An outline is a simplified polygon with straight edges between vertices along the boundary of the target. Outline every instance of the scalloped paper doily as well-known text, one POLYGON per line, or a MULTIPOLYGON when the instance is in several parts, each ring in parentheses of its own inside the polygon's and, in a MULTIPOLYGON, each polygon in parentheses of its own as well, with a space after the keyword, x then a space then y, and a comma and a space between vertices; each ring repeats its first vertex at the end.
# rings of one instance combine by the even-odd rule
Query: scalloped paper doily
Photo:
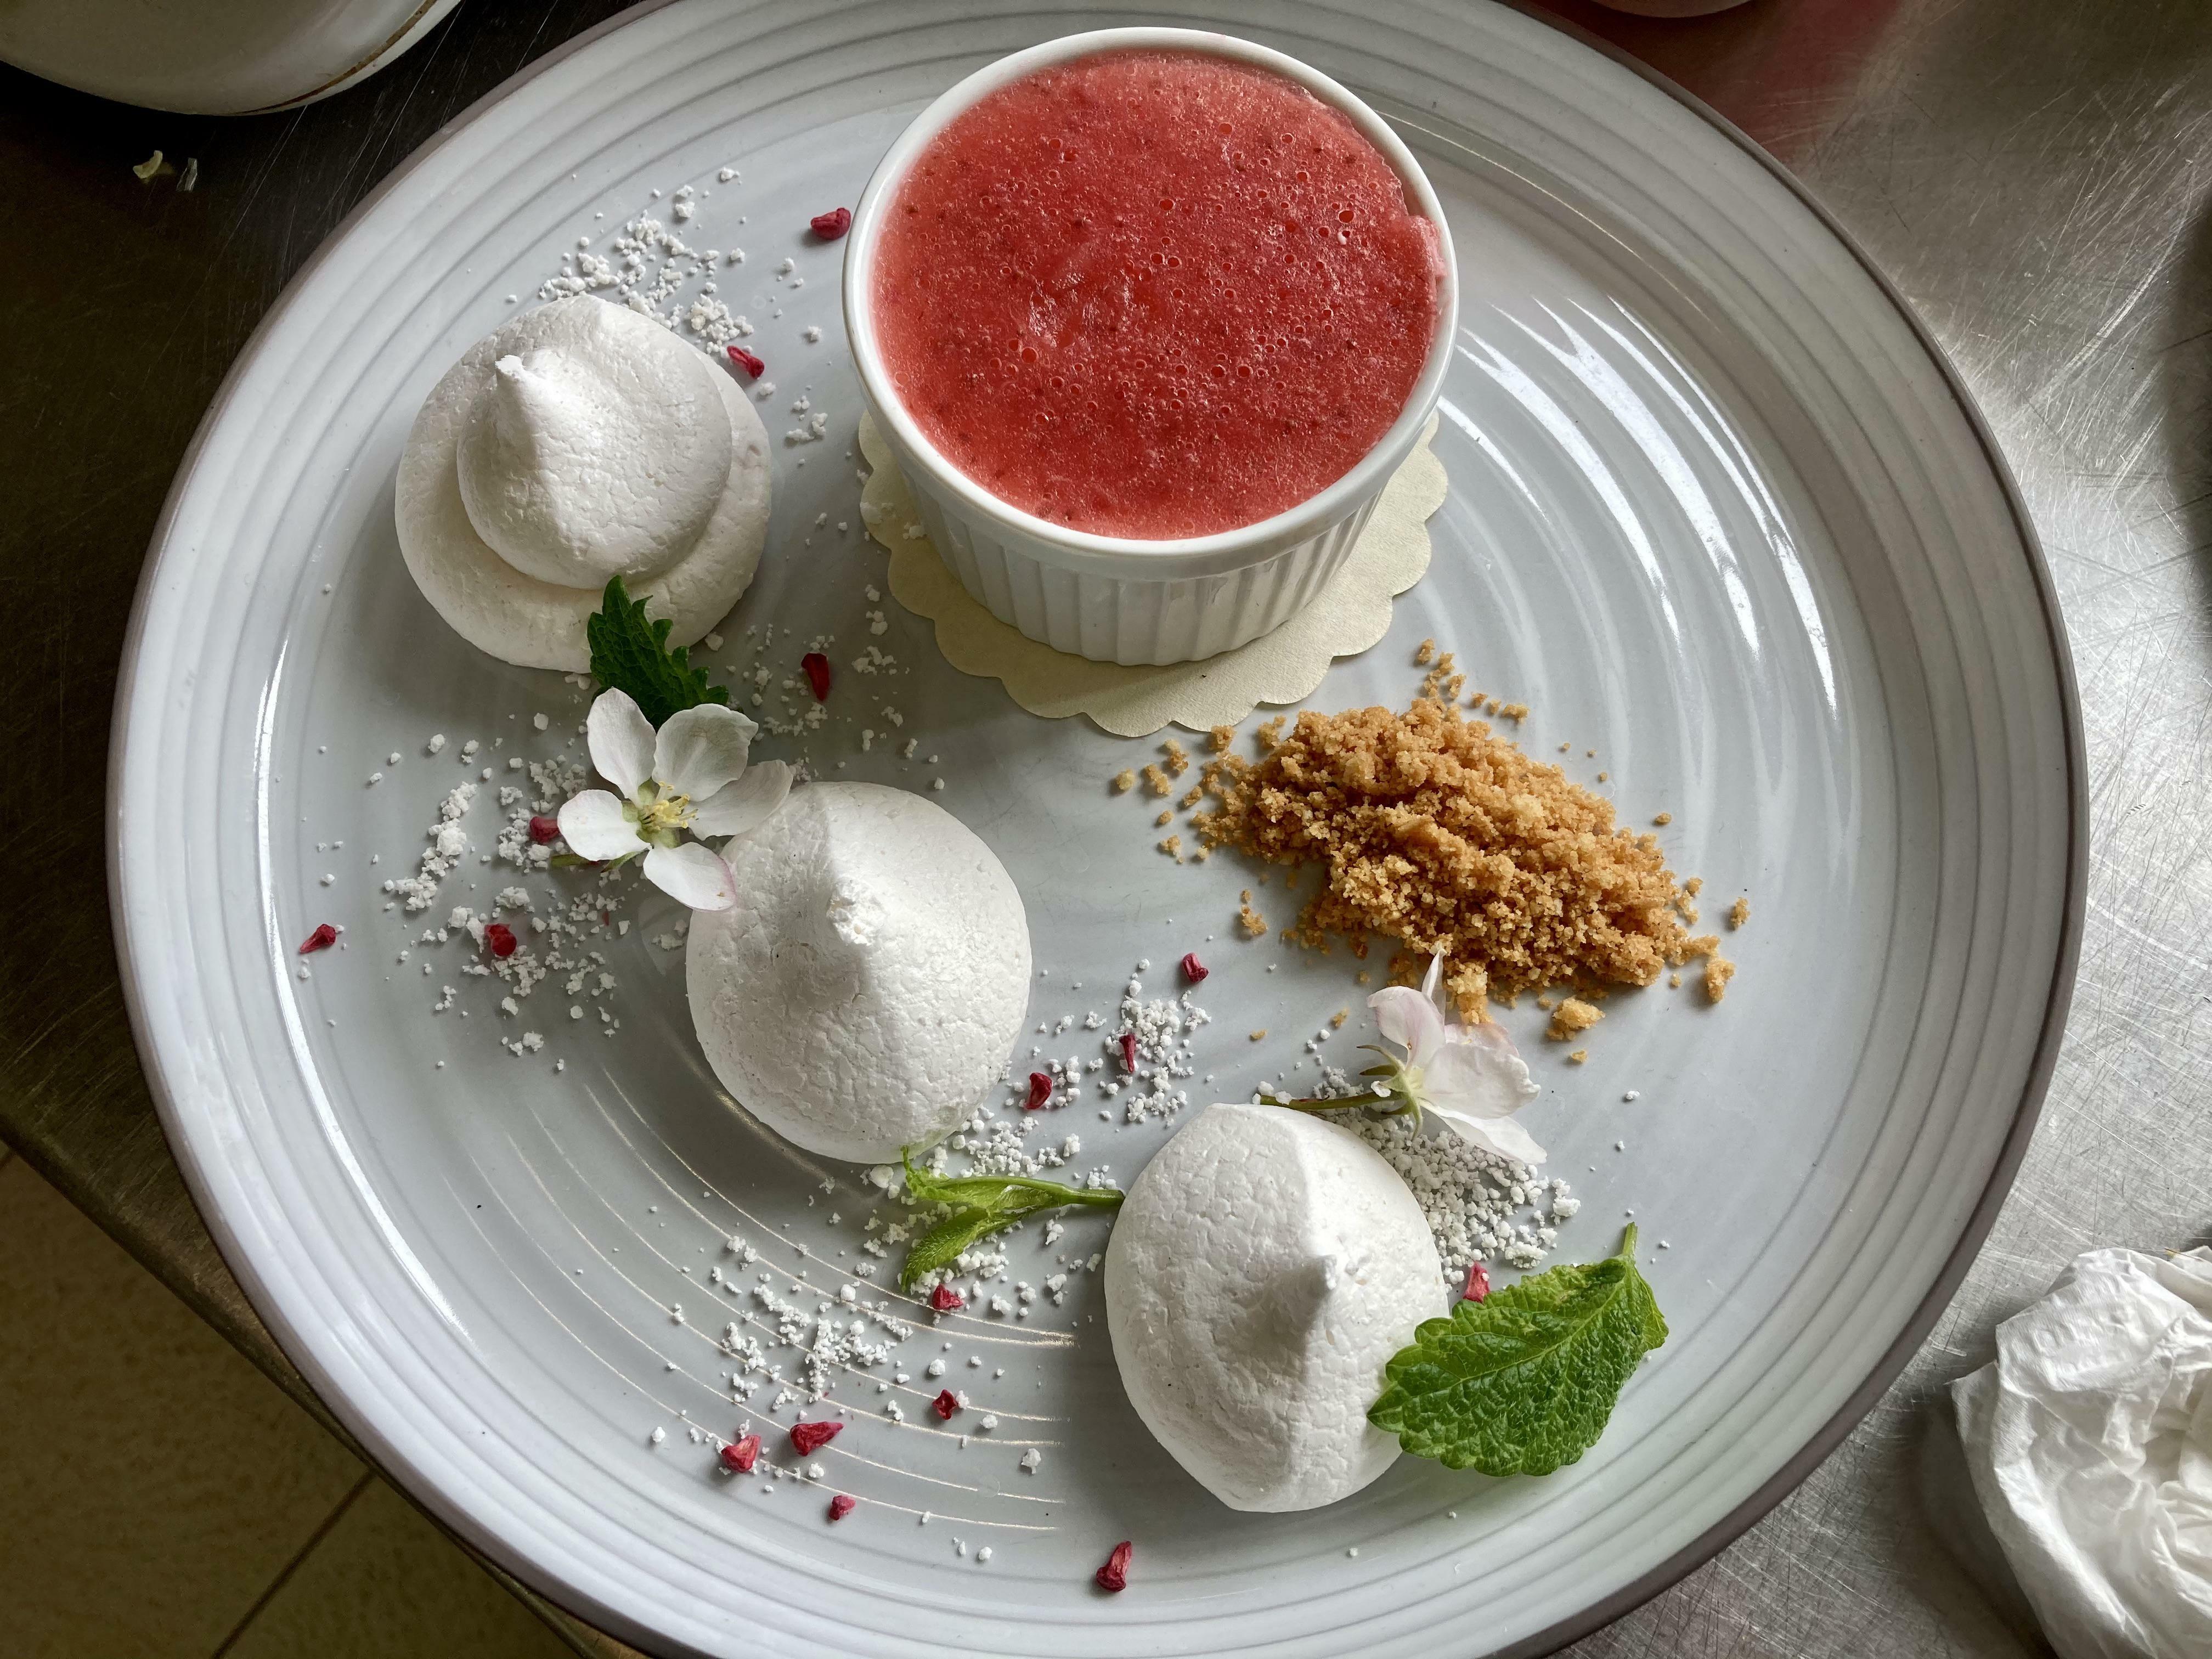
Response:
POLYGON ((1133 666, 1099 662, 1053 650, 994 617, 963 588, 923 532, 908 487, 872 419, 863 416, 858 431, 860 452, 869 468, 860 512, 870 535, 890 552, 890 590, 906 609, 933 621, 939 649, 963 673, 999 679, 1020 707, 1048 719, 1084 715, 1109 734, 1141 738, 1174 724, 1195 732, 1241 720, 1261 704, 1292 704, 1313 692, 1335 658, 1363 653, 1381 639, 1389 626, 1394 598, 1419 582, 1429 566, 1431 543, 1425 523, 1449 493, 1444 469, 1430 447, 1437 427, 1433 418, 1417 447, 1387 483, 1373 514, 1344 567, 1314 602, 1273 633, 1199 663, 1133 666))

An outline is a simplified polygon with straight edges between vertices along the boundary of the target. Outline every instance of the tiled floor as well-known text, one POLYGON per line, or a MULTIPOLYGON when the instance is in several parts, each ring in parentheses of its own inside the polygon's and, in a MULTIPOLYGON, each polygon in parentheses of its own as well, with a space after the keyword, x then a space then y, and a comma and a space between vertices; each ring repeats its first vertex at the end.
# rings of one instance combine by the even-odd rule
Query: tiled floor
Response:
POLYGON ((293 1659, 564 1658, 571 1650, 33 1172, 0 1146, 0 1651, 21 1659, 293 1659))

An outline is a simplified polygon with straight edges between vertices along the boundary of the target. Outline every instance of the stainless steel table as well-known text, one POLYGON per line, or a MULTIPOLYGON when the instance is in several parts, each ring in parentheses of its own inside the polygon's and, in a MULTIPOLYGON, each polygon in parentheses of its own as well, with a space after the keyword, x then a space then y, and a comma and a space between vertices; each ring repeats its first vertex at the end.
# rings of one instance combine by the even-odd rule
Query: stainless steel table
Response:
MULTIPOLYGON (((1579 1656, 2013 1656, 2045 1651, 2018 1603, 1961 1567, 1958 1521, 1923 1495, 1923 1447, 1944 1383, 1987 1357, 1992 1328, 2085 1247, 2205 1243, 2212 1212, 2212 6, 2192 0, 1763 0, 1705 21, 1666 23, 1620 17, 1580 0, 1552 5, 1676 80, 1765 143, 1856 237, 1922 313, 1972 387, 2016 471, 2054 568, 2078 664, 2093 774, 2093 871, 2079 992, 2043 1121, 1991 1237, 1932 1338, 1850 1439, 1749 1534, 1671 1590, 1572 1650, 1579 1656)), ((109 936, 102 856, 104 752, 123 629, 141 562, 170 477, 224 370, 287 278, 351 205, 414 146, 533 56, 617 9, 607 0, 465 5, 410 56, 363 87, 301 112, 232 122, 123 110, 0 70, 0 588, 9 623, 0 840, 12 878, 0 889, 0 1134, 326 1423, 330 1420, 254 1316, 199 1223, 156 1123, 127 1034, 109 936), (199 160, 197 189, 140 182, 129 169, 154 149, 199 160)), ((605 1639, 553 1615, 580 1650, 615 1651, 605 1639)))

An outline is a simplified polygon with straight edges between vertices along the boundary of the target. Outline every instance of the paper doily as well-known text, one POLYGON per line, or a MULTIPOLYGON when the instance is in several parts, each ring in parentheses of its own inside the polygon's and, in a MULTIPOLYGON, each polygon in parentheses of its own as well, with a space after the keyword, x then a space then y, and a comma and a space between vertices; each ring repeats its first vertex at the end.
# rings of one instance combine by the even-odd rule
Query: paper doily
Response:
POLYGON ((1145 737, 1173 724, 1194 731, 1240 721, 1260 705, 1296 703, 1315 690, 1335 658, 1362 653, 1381 639, 1390 623, 1393 599, 1421 580, 1431 556, 1426 522, 1449 493, 1444 469, 1429 447, 1437 428, 1433 418, 1417 447, 1385 485, 1374 513, 1343 568, 1312 604, 1269 635, 1201 662, 1133 666, 1093 661, 1052 649, 997 619, 963 589, 922 532, 909 490, 872 420, 864 416, 858 430, 860 452, 870 470, 860 512, 870 535, 890 552, 890 590, 905 608, 934 622, 938 648, 956 670, 1000 680, 1020 707, 1048 719, 1084 714, 1107 733, 1145 737))

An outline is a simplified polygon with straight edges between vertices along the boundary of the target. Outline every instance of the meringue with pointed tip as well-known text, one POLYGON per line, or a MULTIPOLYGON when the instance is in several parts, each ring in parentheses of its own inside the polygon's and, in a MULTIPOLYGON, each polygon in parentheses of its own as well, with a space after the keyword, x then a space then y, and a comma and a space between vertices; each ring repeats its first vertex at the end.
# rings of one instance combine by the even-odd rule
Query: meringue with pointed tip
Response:
POLYGON ((810 782, 760 828, 726 848, 738 907, 694 917, 687 947, 687 988, 696 1031, 708 1062, 732 1097, 769 1127, 810 1152, 865 1164, 896 1164, 902 1149, 929 1147, 965 1121, 1002 1075, 1030 1006, 1031 955, 1024 907, 1011 878, 988 846, 951 814, 918 794, 872 784, 810 782))
POLYGON ((672 619, 671 645, 690 645, 725 617, 750 582, 763 549, 769 508, 769 447, 759 415, 731 376, 655 320, 586 295, 558 301, 513 319, 466 352, 431 392, 413 424, 400 465, 394 501, 401 554, 425 598, 459 634, 489 653, 520 665, 583 672, 591 664, 585 626, 614 575, 656 617, 672 619))
POLYGON ((1355 1493, 1380 1476, 1399 1455, 1398 1440, 1368 1424, 1366 1411, 1382 1392, 1385 1362, 1412 1340, 1417 1325, 1448 1310, 1442 1265, 1419 1206, 1395 1170, 1361 1139, 1324 1121, 1271 1105, 1214 1104, 1183 1127, 1139 1175, 1118 1213, 1105 1255, 1106 1299, 1110 1342, 1129 1398, 1146 1426, 1188 1474, 1233 1510, 1277 1513, 1318 1507, 1355 1493))
POLYGON ((1402 1179, 1358 1134, 1279 1106, 1209 1106, 1155 1155, 1130 1188, 1106 1247, 1106 1325, 1131 1406, 1178 1463, 1229 1509, 1275 1512, 1330 1504, 1366 1486, 1398 1457, 1398 1440, 1367 1422, 1367 1408, 1382 1391, 1382 1367, 1425 1320, 1445 1312, 1444 1275, 1428 1224, 1402 1179))
POLYGON ((758 728, 750 719, 722 705, 702 704, 673 714, 656 732, 634 699, 620 689, 610 689, 594 700, 586 719, 587 740, 594 767, 620 793, 587 789, 568 799, 557 814, 561 835, 574 854, 593 862, 618 863, 642 854, 647 878, 695 911, 726 910, 736 903, 738 890, 724 856, 693 837, 744 836, 769 820, 791 792, 793 769, 781 761, 749 765, 749 746, 758 728))

